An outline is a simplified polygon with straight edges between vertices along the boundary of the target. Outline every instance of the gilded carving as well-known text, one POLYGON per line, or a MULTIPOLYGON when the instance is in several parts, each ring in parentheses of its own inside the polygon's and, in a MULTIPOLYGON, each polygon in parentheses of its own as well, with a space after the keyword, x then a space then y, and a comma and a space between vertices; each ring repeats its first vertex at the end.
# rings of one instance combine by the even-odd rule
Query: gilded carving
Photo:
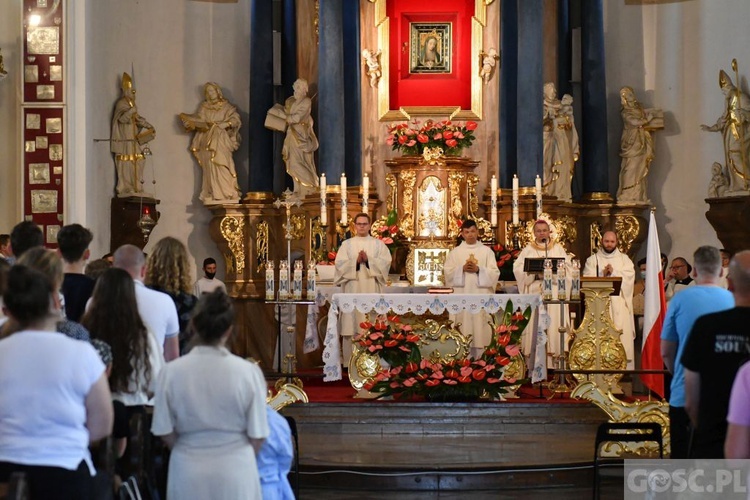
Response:
POLYGON ((400 175, 404 189, 402 199, 402 217, 399 225, 405 237, 410 238, 414 237, 414 222, 413 207, 414 189, 416 182, 416 172, 412 171, 403 171, 400 175))
POLYGON ((451 321, 437 321, 433 319, 427 319, 424 323, 424 329, 418 331, 421 338, 420 343, 420 351, 424 358, 429 358, 432 362, 443 363, 447 363, 455 359, 460 360, 464 359, 468 356, 471 343, 471 336, 464 336, 456 325, 451 321))
POLYGON ((461 192, 460 188, 465 176, 465 174, 458 172, 451 172, 449 176, 450 208, 449 227, 448 237, 456 239, 460 232, 458 224, 458 220, 462 219, 463 213, 463 204, 461 198, 461 192))
POLYGON ((479 200, 476 192, 476 188, 479 182, 479 176, 475 174, 468 174, 467 178, 468 200, 468 216, 476 222, 479 233, 479 239, 485 243, 493 241, 494 237, 490 222, 478 216, 479 206, 479 200))
POLYGON ((397 209, 397 180, 395 175, 389 172, 386 176, 386 182, 388 186, 388 196, 386 202, 386 209, 388 213, 389 213, 397 209))
POLYGON ((590 243, 591 253, 598 251, 603 234, 602 233, 602 224, 597 221, 593 221, 590 227, 590 243))
POLYGON ((265 264, 268 260, 269 256, 269 225, 267 221, 260 221, 256 227, 256 231, 257 269, 261 270, 265 269, 265 264))
POLYGON ((615 219, 615 229, 618 240, 618 247, 620 251, 627 255, 629 255, 632 245, 640 231, 640 223, 637 217, 630 215, 617 215, 615 219))
POLYGON ((450 249, 454 248, 454 243, 450 241, 432 240, 434 241, 420 241, 411 244, 406 263, 406 273, 408 281, 414 285, 433 286, 440 286, 444 285, 443 268, 445 260, 450 249))
POLYGON ((304 238, 305 234, 306 221, 305 220, 305 215, 301 214, 293 214, 290 219, 291 223, 291 238, 294 240, 300 240, 304 238))
POLYGON ((224 255, 227 266, 227 273, 235 272, 238 276, 244 271, 245 261, 245 254, 243 242, 244 238, 244 229, 245 221, 241 218, 226 215, 222 220, 220 224, 220 231, 222 236, 228 244, 231 255, 224 255))
POLYGON ((423 180, 418 192, 417 210, 418 214, 418 236, 424 236, 441 237, 445 235, 445 217, 446 195, 445 189, 442 185, 439 178, 435 176, 428 176, 423 180))
POLYGON ((310 240, 311 244, 310 249, 310 254, 316 262, 320 262, 324 260, 326 256, 326 248, 324 247, 325 237, 325 228, 320 223, 320 217, 316 216, 311 219, 311 236, 310 240))
MULTIPOLYGON (((309 401, 308 397, 302 388, 296 385, 288 383, 286 383, 279 387, 275 395, 271 396, 270 390, 265 402, 275 410, 279 411, 290 404, 298 402, 308 403, 309 401)), ((279 379, 284 381, 287 379, 279 379)))
MULTIPOLYGON (((585 314, 580 326, 572 331, 573 339, 569 355, 569 363, 571 370, 625 370, 627 366, 627 361, 624 347, 620 339, 623 331, 616 329, 610 314, 610 293, 614 290, 610 287, 596 288, 590 288, 584 285, 582 289, 585 297, 585 314)), ((595 379, 609 390, 616 388, 622 377, 621 373, 613 374, 595 375, 595 379)), ((586 379, 587 375, 574 373, 574 377, 580 382, 586 379)))
POLYGON ((58 205, 58 191, 54 190, 31 190, 31 213, 56 213, 58 205))
POLYGON ((577 238, 577 231, 575 219, 569 216, 563 216, 558 219, 558 231, 559 233, 558 240, 563 247, 567 250, 572 247, 577 238))
MULTIPOLYGON (((635 422, 640 423, 655 422, 661 425, 664 450, 667 454, 670 450, 671 440, 669 427, 668 406, 667 401, 636 401, 631 403, 625 402, 617 398, 610 392, 605 392, 595 383, 591 381, 586 381, 579 384, 571 393, 571 397, 588 400, 597 406, 607 414, 611 422, 635 422)), ((658 449, 654 443, 615 443, 609 446, 605 446, 604 451, 613 456, 635 453, 640 456, 652 456, 658 453, 658 449)))

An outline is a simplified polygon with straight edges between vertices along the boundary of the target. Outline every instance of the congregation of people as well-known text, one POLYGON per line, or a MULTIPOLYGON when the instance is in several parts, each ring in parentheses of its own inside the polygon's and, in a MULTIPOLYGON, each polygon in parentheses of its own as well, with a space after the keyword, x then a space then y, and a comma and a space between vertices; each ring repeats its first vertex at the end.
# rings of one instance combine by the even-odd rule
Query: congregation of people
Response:
POLYGON ((156 242, 148 257, 136 246, 126 244, 100 259, 90 260, 91 231, 78 224, 63 225, 57 236, 58 250, 45 249, 43 231, 30 220, 17 224, 9 235, 0 235, 0 294, 3 303, 0 318, 0 490, 21 473, 32 499, 120 498, 120 489, 166 492, 166 498, 253 498, 294 499, 287 477, 293 458, 291 431, 285 419, 266 404, 267 383, 258 365, 230 353, 228 347, 234 331, 235 309, 224 284, 216 278, 216 261, 210 257, 203 261, 203 276, 195 282, 191 276, 190 255, 183 242, 168 236, 156 242), (158 466, 146 454, 164 458, 158 466), (115 462, 110 472, 106 464, 115 462))

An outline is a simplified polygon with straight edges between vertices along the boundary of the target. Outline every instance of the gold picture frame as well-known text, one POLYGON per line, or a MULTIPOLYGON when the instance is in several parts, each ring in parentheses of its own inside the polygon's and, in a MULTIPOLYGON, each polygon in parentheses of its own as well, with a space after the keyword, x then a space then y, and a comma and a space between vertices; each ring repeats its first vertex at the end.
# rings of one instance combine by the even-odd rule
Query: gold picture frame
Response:
MULTIPOLYGON (((471 109, 452 106, 404 106, 397 109, 390 109, 390 19, 387 15, 387 0, 368 0, 375 5, 375 26, 377 30, 378 48, 381 52, 382 83, 378 88, 378 116, 380 121, 398 121, 411 119, 412 116, 447 115, 452 119, 463 120, 482 120, 483 112, 483 82, 480 76, 481 60, 477 57, 471 57, 472 63, 470 74, 471 82, 471 109)), ((487 20, 487 6, 492 4, 495 0, 475 0, 474 15, 472 19, 471 46, 471 54, 475 55, 481 52, 483 44, 483 35, 487 20)))

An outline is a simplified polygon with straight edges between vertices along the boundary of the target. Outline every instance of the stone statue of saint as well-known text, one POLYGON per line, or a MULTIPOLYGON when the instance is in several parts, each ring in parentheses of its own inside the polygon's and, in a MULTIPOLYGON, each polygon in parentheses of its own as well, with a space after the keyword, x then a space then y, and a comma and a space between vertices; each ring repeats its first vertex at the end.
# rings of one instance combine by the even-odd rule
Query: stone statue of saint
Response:
POLYGON ((617 202, 638 203, 649 203, 646 191, 648 171, 654 158, 654 145, 652 131, 663 128, 663 112, 659 109, 644 109, 636 97, 632 88, 627 86, 621 89, 620 93, 622 109, 621 114, 623 121, 623 130, 621 138, 621 166, 617 196, 617 202))
POLYGON ((712 176, 708 190, 708 197, 712 198, 725 197, 729 183, 726 175, 723 170, 722 165, 715 161, 712 166, 712 176))
MULTIPOLYGON (((750 99, 746 93, 734 86, 728 74, 721 69, 719 79, 720 87, 725 97, 726 103, 723 113, 713 126, 701 125, 701 130, 722 133, 725 156, 725 163, 724 168, 728 176, 729 184, 726 195, 747 194, 750 182, 750 99)), ((732 61, 733 67, 736 68, 736 61, 732 61)))
POLYGON ((294 180, 294 192, 302 192, 304 188, 316 188, 320 185, 314 160, 314 153, 318 148, 319 144, 313 128, 313 120, 311 116, 312 100, 307 96, 308 90, 307 80, 299 79, 293 83, 294 95, 286 100, 284 110, 286 116, 287 128, 282 150, 282 157, 286 165, 286 171, 294 180))
POLYGON ((572 97, 566 94, 564 97, 565 103, 558 99, 554 83, 549 82, 544 85, 543 118, 543 185, 547 194, 554 196, 563 201, 570 201, 572 197, 571 190, 571 183, 575 164, 579 156, 578 134, 575 128, 572 105, 572 97))
POLYGON ((226 100, 219 85, 210 81, 204 85, 204 100, 195 114, 179 114, 180 118, 186 130, 195 132, 190 149, 202 169, 202 186, 199 198, 207 205, 239 202, 241 195, 232 154, 239 148, 241 139, 239 132, 241 121, 237 108, 226 100))
POLYGON ((367 49, 363 49, 362 54, 363 62, 366 67, 366 73, 370 80, 370 86, 374 88, 377 87, 379 81, 382 75, 379 59, 381 52, 380 48, 374 53, 367 49))
POLYGON ((127 73, 123 73, 121 84, 122 95, 116 102, 112 121, 111 142, 111 151, 114 155, 117 175, 116 193, 118 197, 140 195, 143 191, 143 172, 145 160, 145 156, 151 154, 147 144, 155 138, 155 128, 139 114, 135 102, 136 91, 133 85, 132 78, 127 73))

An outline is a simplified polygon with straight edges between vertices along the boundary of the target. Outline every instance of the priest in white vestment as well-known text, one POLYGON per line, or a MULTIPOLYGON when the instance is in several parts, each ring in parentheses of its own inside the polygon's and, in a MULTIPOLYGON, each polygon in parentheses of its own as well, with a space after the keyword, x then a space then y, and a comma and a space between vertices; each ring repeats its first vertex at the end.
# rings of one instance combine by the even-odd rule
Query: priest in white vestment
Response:
MULTIPOLYGON (((444 264, 445 284, 453 288, 455 293, 464 294, 494 294, 500 273, 492 250, 478 240, 478 229, 474 220, 467 220, 462 224, 461 235, 464 241, 449 253, 444 264)), ((451 320, 461 324, 460 329, 465 336, 472 335, 472 354, 475 358, 480 356, 491 340, 492 329, 489 323, 490 317, 486 311, 482 310, 475 314, 466 311, 451 316, 451 320)))
MULTIPOLYGON (((543 258, 566 259, 566 269, 570 263, 567 253, 564 248, 551 237, 549 224, 545 220, 540 220, 535 223, 533 228, 534 238, 520 253, 514 264, 513 269, 520 294, 542 294, 542 276, 524 272, 524 262, 526 258, 543 258)), ((547 307, 540 306, 540 316, 545 307, 550 320, 547 330, 547 341, 546 352, 548 356, 559 354, 559 346, 560 306, 556 304, 547 307)), ((531 356, 532 343, 537 327, 536 322, 532 320, 524 331, 522 339, 523 352, 527 356, 531 356)), ((563 312, 566 326, 570 327, 568 307, 564 305, 563 312)), ((548 366, 554 366, 552 359, 548 359, 548 366)), ((564 340, 567 344, 568 337, 564 340)), ((567 282, 571 281, 566 277, 567 282)))
POLYGON ((613 277, 622 277, 620 294, 611 296, 610 311, 615 327, 622 331, 621 341, 625 349, 627 360, 627 369, 634 369, 634 345, 635 331, 632 301, 635 277, 634 265, 631 259, 617 248, 617 234, 612 231, 608 231, 603 234, 600 249, 586 260, 582 276, 613 277))
MULTIPOLYGON (((356 236, 345 240, 341 245, 336 256, 335 265, 334 284, 342 287, 343 293, 379 293, 387 280, 392 257, 386 245, 379 239, 372 237, 369 232, 371 225, 370 217, 364 213, 358 213, 354 219, 356 236)), ((352 353, 351 337, 359 332, 359 325, 364 319, 364 314, 356 311, 350 314, 342 314, 340 325, 340 332, 343 342, 342 348, 343 362, 348 363, 352 353)))

